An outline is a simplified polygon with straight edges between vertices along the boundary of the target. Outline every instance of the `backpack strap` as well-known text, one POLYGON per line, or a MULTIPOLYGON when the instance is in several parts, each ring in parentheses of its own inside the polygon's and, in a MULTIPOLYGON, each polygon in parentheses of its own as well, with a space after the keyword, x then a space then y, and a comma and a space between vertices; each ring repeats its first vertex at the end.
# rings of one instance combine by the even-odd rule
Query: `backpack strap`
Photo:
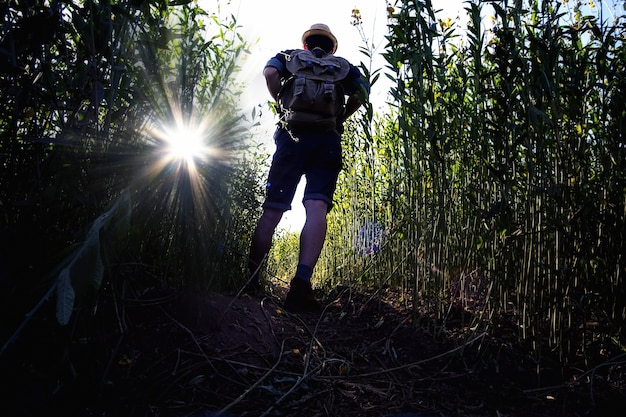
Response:
POLYGON ((333 81, 327 80, 324 84, 324 90, 323 88, 325 98, 328 100, 332 100, 333 97, 334 85, 333 81))
MULTIPOLYGON (((326 99, 331 100, 332 100, 333 96, 334 82, 330 80, 326 80, 324 84, 324 95, 326 99)), ((331 73, 329 74, 334 74, 336 69, 335 65, 331 63, 329 63, 326 68, 327 72, 331 73)))
POLYGON ((303 93, 306 82, 306 77, 302 76, 297 76, 294 81, 294 87, 293 96, 295 96, 299 95, 303 93))

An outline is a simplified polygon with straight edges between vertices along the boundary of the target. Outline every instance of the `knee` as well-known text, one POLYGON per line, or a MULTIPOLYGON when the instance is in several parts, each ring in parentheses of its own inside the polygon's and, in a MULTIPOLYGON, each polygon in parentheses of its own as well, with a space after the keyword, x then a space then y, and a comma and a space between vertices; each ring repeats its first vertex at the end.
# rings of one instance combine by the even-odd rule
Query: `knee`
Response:
POLYGON ((322 213, 326 215, 328 211, 328 203, 323 200, 313 199, 309 199, 304 201, 304 206, 308 214, 312 212, 318 213, 322 213))
POLYGON ((282 218, 283 212, 279 210, 275 209, 264 209, 259 222, 261 224, 265 227, 275 229, 278 224, 282 218))

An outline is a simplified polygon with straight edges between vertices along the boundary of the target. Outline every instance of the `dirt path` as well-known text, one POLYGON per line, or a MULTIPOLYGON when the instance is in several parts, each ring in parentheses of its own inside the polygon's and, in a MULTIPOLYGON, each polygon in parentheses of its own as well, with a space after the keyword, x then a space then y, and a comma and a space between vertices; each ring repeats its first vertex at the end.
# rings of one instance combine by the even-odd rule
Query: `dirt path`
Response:
POLYGON ((50 361, 51 369, 36 369, 27 359, 20 363, 19 392, 7 394, 25 412, 19 415, 116 416, 198 416, 220 411, 231 416, 385 416, 409 412, 424 416, 503 417, 593 416, 595 412, 584 396, 577 397, 577 387, 556 387, 537 389, 533 366, 522 353, 513 351, 504 328, 499 336, 470 332, 459 318, 458 328, 435 336, 429 329, 428 318, 413 314, 391 292, 360 294, 343 287, 324 298, 325 308, 320 314, 292 315, 283 311, 280 304, 284 288, 269 298, 212 294, 204 296, 156 290, 134 300, 110 300, 95 317, 78 324, 72 331, 73 344, 64 350, 62 363, 50 361))

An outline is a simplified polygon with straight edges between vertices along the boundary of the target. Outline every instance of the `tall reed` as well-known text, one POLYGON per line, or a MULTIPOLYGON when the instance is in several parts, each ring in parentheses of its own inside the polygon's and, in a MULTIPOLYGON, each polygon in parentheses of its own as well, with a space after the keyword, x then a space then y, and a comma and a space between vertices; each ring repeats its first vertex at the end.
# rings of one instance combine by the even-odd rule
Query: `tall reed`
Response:
POLYGON ((406 289, 414 308, 433 312, 437 330, 445 329, 446 321, 461 309, 474 330, 495 328, 495 319, 513 320, 519 342, 528 345, 540 362, 544 351, 558 351, 561 362, 575 361, 582 352, 585 361, 599 360, 601 355, 618 352, 624 347, 625 293, 624 234, 625 230, 626 166, 623 99, 626 87, 626 58, 624 17, 605 21, 575 4, 571 10, 558 1, 521 1, 465 2, 469 25, 464 33, 447 19, 437 19, 432 2, 405 0, 397 3, 389 20, 388 45, 384 53, 392 85, 389 112, 375 117, 369 135, 356 128, 346 138, 346 167, 340 179, 336 209, 331 213, 329 238, 316 273, 325 284, 352 283, 378 287, 392 285, 406 289))

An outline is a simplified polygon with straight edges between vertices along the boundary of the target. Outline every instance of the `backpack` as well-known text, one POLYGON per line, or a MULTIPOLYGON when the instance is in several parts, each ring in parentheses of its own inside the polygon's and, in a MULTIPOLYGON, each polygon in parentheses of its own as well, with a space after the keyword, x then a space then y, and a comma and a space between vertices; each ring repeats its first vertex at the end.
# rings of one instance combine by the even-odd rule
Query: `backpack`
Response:
POLYGON ((303 129, 316 132, 326 132, 336 128, 337 120, 344 112, 345 93, 340 81, 346 77, 350 70, 350 64, 344 58, 328 55, 318 57, 308 50, 296 50, 286 57, 286 67, 293 75, 284 84, 278 96, 278 101, 282 111, 281 120, 286 124, 288 128, 303 129))

